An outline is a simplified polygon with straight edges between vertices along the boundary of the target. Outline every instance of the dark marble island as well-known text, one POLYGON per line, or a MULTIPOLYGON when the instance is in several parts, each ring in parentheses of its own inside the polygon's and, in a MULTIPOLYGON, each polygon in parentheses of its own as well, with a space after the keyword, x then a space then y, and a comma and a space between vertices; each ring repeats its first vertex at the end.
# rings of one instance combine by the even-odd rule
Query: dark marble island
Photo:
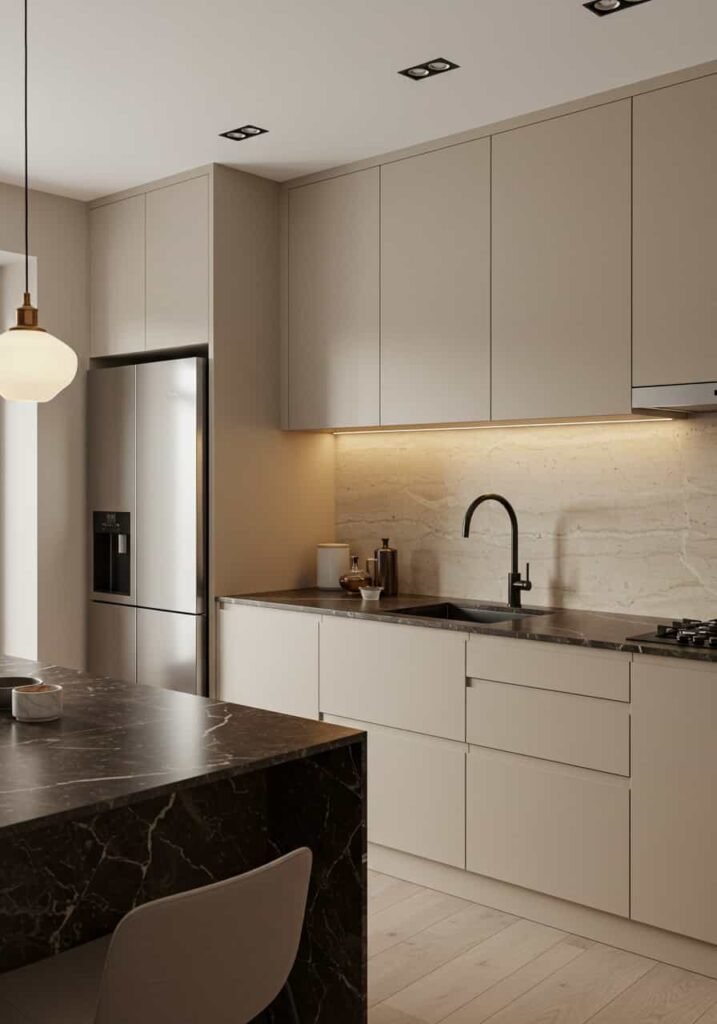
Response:
MULTIPOLYGON (((31 675, 64 685, 64 716, 54 723, 22 724, 0 711, 0 971, 9 970, 109 933, 127 911, 140 903, 236 875, 304 844, 313 850, 314 861, 304 934, 291 981, 302 1022, 357 1024, 366 1020, 365 813, 365 735, 354 730, 163 690, 89 677, 73 671, 0 657, 0 675, 31 675)), ((266 1016, 273 1023, 291 1019, 279 1002, 266 1016)))

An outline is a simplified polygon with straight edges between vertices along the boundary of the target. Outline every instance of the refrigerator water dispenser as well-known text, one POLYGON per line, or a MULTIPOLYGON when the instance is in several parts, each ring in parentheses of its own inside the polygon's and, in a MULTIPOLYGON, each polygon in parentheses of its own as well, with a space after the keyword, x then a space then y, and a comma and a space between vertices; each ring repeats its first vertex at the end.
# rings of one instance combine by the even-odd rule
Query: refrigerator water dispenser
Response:
POLYGON ((93 588, 96 593, 115 594, 127 596, 131 595, 130 549, 131 540, 130 529, 130 513, 117 511, 93 511, 93 588))

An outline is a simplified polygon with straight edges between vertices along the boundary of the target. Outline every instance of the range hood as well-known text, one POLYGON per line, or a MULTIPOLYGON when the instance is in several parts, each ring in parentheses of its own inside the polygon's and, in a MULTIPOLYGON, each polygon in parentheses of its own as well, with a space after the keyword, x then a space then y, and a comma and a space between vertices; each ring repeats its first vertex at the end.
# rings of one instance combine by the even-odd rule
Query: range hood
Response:
POLYGON ((654 412, 659 411, 688 414, 709 413, 717 413, 717 381, 687 384, 639 387, 632 387, 632 404, 633 412, 654 412))

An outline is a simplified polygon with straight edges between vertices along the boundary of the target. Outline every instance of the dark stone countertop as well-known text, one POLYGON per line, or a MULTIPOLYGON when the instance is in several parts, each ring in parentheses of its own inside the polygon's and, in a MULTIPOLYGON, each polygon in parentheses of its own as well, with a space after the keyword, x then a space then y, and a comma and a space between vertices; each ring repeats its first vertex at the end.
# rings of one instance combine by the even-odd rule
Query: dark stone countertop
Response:
POLYGON ((239 775, 320 753, 361 740, 364 734, 350 729, 162 689, 94 677, 66 669, 0 655, 0 676, 30 675, 64 686, 64 716, 56 722, 25 724, 16 722, 8 711, 0 711, 0 830, 16 830, 83 812, 89 814, 205 782, 239 775))
POLYGON ((219 604, 239 604, 395 623, 469 633, 553 643, 717 663, 717 649, 704 649, 645 643, 626 639, 655 631, 657 624, 669 620, 614 613, 564 609, 533 609, 525 607, 525 618, 499 623, 479 623, 424 618, 417 615, 401 615, 401 610, 451 601, 466 606, 470 605, 493 609, 504 607, 493 603, 443 597, 402 595, 392 598, 382 598, 377 602, 368 602, 342 592, 331 592, 313 589, 220 597, 219 604))

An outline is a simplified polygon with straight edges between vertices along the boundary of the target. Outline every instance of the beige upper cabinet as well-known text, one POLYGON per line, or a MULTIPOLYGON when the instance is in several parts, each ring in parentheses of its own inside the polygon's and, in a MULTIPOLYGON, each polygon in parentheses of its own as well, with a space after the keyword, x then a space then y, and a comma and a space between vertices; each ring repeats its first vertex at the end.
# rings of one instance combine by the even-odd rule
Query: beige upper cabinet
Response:
POLYGON ((664 385, 717 380, 717 288, 715 281, 717 254, 717 75, 645 94, 634 98, 634 382, 635 386, 664 385))
POLYGON ((151 350, 208 344, 209 338, 209 180, 206 175, 151 191, 147 195, 146 255, 147 271, 146 347, 151 350))
POLYGON ((378 425, 379 421, 379 168, 373 168, 290 190, 289 199, 288 334, 289 428, 312 429, 378 425))
POLYGON ((717 816, 714 809, 717 790, 717 759, 715 755, 715 736, 717 732, 717 667, 664 658, 644 657, 635 659, 632 676, 632 917, 638 921, 717 944, 717 816))
POLYGON ((91 335, 91 356, 96 357, 141 352, 145 347, 145 195, 138 195, 90 210, 91 335))
POLYGON ((630 297, 631 123, 629 99, 499 134, 493 138, 493 419, 565 418, 630 412, 631 405, 631 301, 630 297))
POLYGON ((490 139, 483 139, 385 165, 381 170, 381 424, 388 425, 477 421, 490 419, 490 139))

